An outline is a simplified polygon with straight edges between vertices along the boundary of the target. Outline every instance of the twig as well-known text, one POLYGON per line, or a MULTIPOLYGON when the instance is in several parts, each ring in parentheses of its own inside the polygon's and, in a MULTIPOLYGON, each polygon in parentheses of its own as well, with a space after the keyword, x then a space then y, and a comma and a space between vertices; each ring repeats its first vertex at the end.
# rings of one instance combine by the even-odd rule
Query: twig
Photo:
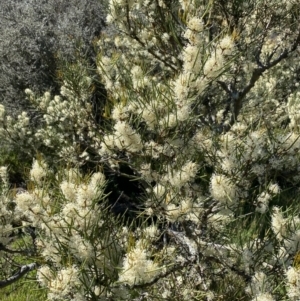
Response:
POLYGON ((20 271, 15 274, 7 279, 5 280, 0 280, 0 288, 3 288, 15 282, 24 276, 24 275, 33 270, 37 267, 37 264, 35 263, 30 263, 32 264, 23 265, 20 270, 20 271))
POLYGON ((13 254, 17 254, 30 255, 32 252, 29 250, 12 250, 7 248, 7 247, 0 243, 0 251, 3 251, 7 253, 13 254))
MULTIPOLYGON (((273 61, 268 63, 267 65, 259 64, 258 68, 255 68, 253 72, 250 80, 248 84, 241 92, 237 91, 233 96, 232 94, 233 106, 233 113, 229 124, 225 126, 224 127, 224 131, 228 131, 235 122, 236 121, 242 107, 242 101, 248 93, 254 86, 255 84, 266 70, 270 69, 289 56, 289 54, 295 51, 300 43, 300 30, 290 50, 286 49, 280 54, 278 58, 273 60, 273 61)), ((219 83, 224 90, 225 86, 223 83, 219 82, 219 83)))

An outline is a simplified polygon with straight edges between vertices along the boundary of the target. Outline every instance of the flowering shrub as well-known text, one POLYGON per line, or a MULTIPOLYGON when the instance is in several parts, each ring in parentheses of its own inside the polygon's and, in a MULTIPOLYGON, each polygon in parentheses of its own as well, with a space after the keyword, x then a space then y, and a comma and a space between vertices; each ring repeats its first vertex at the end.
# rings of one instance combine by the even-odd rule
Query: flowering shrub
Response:
MULTIPOLYGON (((299 96, 298 57, 300 39, 299 8, 297 2, 273 0, 267 4, 260 1, 209 2, 203 1, 110 1, 107 18, 107 26, 98 42, 97 70, 107 90, 107 103, 103 112, 101 128, 95 123, 89 101, 92 82, 84 65, 78 64, 79 79, 75 86, 66 81, 61 89, 61 95, 53 97, 47 92, 39 98, 29 89, 26 94, 43 114, 43 122, 39 128, 27 130, 25 112, 15 122, 1 109, 2 139, 31 139, 43 159, 34 160, 30 172, 28 190, 13 196, 9 217, 15 215, 25 228, 34 227, 34 250, 39 284, 48 289, 49 300, 253 300, 298 300, 300 296, 299 243, 300 220, 298 216, 299 155, 298 100, 299 96), (121 193, 114 201, 114 205, 121 200, 134 203, 137 216, 136 223, 129 224, 111 214, 109 207, 111 181, 121 175, 135 182, 138 188, 128 197, 128 189, 116 181, 113 188, 121 193), (54 166, 47 149, 52 148, 62 167, 54 166), (85 175, 82 166, 94 166, 93 174, 85 175)), ((3 229, 13 223, 11 218, 3 219, 3 229)), ((7 208, 7 200, 2 197, 3 208, 7 208)), ((3 235, 3 245, 8 244, 7 237, 3 235)))

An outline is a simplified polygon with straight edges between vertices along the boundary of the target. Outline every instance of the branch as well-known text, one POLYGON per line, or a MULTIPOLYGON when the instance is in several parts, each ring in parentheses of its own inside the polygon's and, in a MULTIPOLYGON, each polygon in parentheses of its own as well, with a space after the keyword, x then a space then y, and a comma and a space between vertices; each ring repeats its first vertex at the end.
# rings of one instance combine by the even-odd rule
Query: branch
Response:
POLYGON ((30 263, 32 264, 28 264, 21 267, 20 271, 15 274, 7 279, 5 280, 0 280, 0 288, 3 288, 17 281, 24 276, 24 275, 33 270, 37 267, 37 264, 35 263, 30 263))
MULTIPOLYGON (((238 116, 242 107, 242 101, 248 93, 254 86, 255 84, 266 70, 270 69, 289 56, 289 54, 295 51, 300 43, 300 30, 298 34, 298 35, 290 49, 285 49, 279 56, 279 57, 266 65, 264 65, 260 62, 258 62, 259 67, 254 69, 249 84, 241 91, 234 94, 236 95, 230 95, 233 97, 231 97, 233 101, 233 112, 232 117, 228 126, 224 126, 224 131, 228 131, 237 119, 238 116)), ((225 87, 220 81, 219 83, 224 90, 225 87)))
MULTIPOLYGON (((179 270, 180 270, 186 266, 187 264, 186 260, 185 262, 177 263, 172 266, 169 270, 161 274, 156 277, 151 281, 146 283, 136 284, 130 287, 131 286, 125 285, 127 286, 134 289, 142 288, 144 289, 156 283, 160 280, 179 270)), ((189 263, 196 263, 196 259, 193 259, 193 261, 189 261, 189 263)))
POLYGON ((33 252, 32 251, 28 250, 12 250, 7 248, 7 247, 0 243, 0 251, 2 251, 12 254, 18 254, 29 255, 33 252))
POLYGON ((127 35, 135 40, 145 49, 151 54, 158 60, 162 62, 172 69, 172 70, 176 72, 177 70, 176 68, 164 60, 152 50, 151 49, 147 49, 146 45, 143 41, 139 40, 141 39, 137 36, 135 28, 132 27, 130 18, 129 13, 129 7, 127 2, 126 9, 126 20, 128 24, 128 33, 124 31, 119 31, 127 35))

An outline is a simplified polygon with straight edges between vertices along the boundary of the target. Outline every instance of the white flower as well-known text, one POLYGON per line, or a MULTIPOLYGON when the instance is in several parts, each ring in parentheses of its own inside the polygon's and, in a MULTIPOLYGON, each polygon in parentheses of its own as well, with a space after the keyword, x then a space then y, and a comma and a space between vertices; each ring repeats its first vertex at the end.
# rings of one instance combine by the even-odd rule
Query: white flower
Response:
POLYGON ((116 132, 115 133, 115 140, 114 142, 116 146, 120 149, 125 149, 132 152, 137 152, 141 150, 142 148, 141 139, 140 135, 133 130, 128 123, 127 123, 123 121, 118 121, 115 125, 114 127, 116 132))
POLYGON ((98 286, 95 286, 94 289, 94 293, 96 296, 100 296, 101 290, 102 289, 98 286))
POLYGON ((65 298, 71 293, 75 292, 76 288, 80 285, 79 274, 78 268, 75 266, 70 266, 72 267, 68 267, 64 268, 57 272, 57 274, 55 278, 53 277, 48 283, 48 287, 50 291, 50 296, 52 296, 58 298, 65 298))
POLYGON ((156 184, 153 188, 153 192, 156 196, 157 200, 158 200, 164 195, 166 190, 164 186, 160 184, 156 184))
POLYGON ((9 183, 8 178, 7 166, 0 166, 0 177, 2 181, 4 184, 5 185, 8 187, 9 183))
POLYGON ((159 0, 158 3, 159 6, 163 8, 166 8, 166 6, 163 0, 159 0))
POLYGON ((132 79, 133 85, 135 89, 141 87, 143 87, 143 80, 144 76, 143 71, 141 67, 136 65, 131 69, 132 79))
POLYGON ((60 185, 60 187, 66 199, 70 201, 75 201, 76 197, 76 185, 68 181, 64 180, 60 185))
POLYGON ((177 188, 179 188, 183 186, 194 179, 196 175, 198 169, 198 165, 194 162, 188 161, 182 168, 182 169, 176 172, 175 171, 171 171, 164 177, 164 181, 171 184, 173 186, 177 188))
POLYGON ((212 77, 216 76, 218 71, 219 71, 220 67, 222 64, 222 58, 218 58, 218 60, 214 55, 209 58, 208 59, 205 64, 203 70, 204 75, 208 77, 212 77))
POLYGON ((63 207, 61 211, 61 215, 64 221, 68 224, 72 224, 73 221, 78 215, 77 211, 79 210, 78 205, 73 202, 69 202, 71 203, 68 203, 63 207))
POLYGON ((257 200, 257 204, 256 211, 263 214, 264 213, 268 210, 268 208, 269 200, 273 197, 267 192, 263 192, 258 196, 257 200))
POLYGON ((198 165, 196 163, 189 161, 182 167, 181 174, 181 181, 185 183, 189 182, 191 179, 195 178, 198 169, 198 165))
POLYGON ((112 112, 112 113, 111 117, 115 120, 117 121, 119 120, 123 120, 127 118, 128 117, 128 113, 126 109, 123 105, 119 104, 115 106, 112 112))
POLYGON ((17 193, 15 200, 17 204, 19 210, 20 209, 24 213, 28 211, 30 207, 31 206, 35 203, 35 199, 33 195, 27 192, 22 193, 18 194, 17 193))
POLYGON ((296 230, 292 235, 288 237, 283 241, 287 252, 291 254, 294 253, 294 254, 299 250, 300 240, 300 230, 296 230))
POLYGON ((169 34, 165 32, 164 34, 163 32, 162 39, 166 44, 168 42, 170 38, 169 34))
POLYGON ((93 185, 91 186, 83 184, 80 184, 77 191, 76 200, 77 204, 82 208, 91 208, 94 200, 95 202, 95 197, 96 197, 99 190, 98 188, 96 189, 92 189, 94 188, 93 185))
POLYGON ((1 103, 0 106, 0 121, 3 121, 4 120, 5 112, 5 108, 1 103))
POLYGON ((147 227, 143 230, 146 236, 153 239, 154 238, 157 236, 158 232, 157 226, 153 225, 148 227, 147 227))
POLYGON ((269 282, 268 282, 266 274, 262 272, 258 271, 256 271, 254 276, 253 276, 249 287, 247 287, 246 291, 253 294, 255 296, 261 295, 262 294, 266 292, 270 289, 269 282))
POLYGON ((33 91, 28 88, 26 89, 25 90, 25 94, 29 96, 34 96, 34 95, 33 91))
POLYGON ((253 301, 275 301, 275 300, 271 294, 269 293, 263 293, 258 295, 253 299, 251 300, 253 301))
POLYGON ((300 279, 299 270, 293 267, 289 267, 287 271, 286 272, 287 286, 288 296, 293 300, 299 300, 300 296, 300 279))
POLYGON ((218 201, 222 202, 226 202, 230 203, 235 202, 237 195, 237 187, 231 182, 229 178, 228 178, 224 175, 218 174, 220 175, 214 174, 213 174, 210 181, 210 191, 213 198, 218 201))
POLYGON ((178 207, 173 204, 167 204, 166 209, 166 214, 167 220, 172 221, 170 222, 175 222, 179 219, 181 215, 181 211, 179 207, 178 207))
POLYGON ((300 283, 298 283, 299 281, 299 272, 293 267, 289 267, 289 268, 286 272, 286 276, 289 284, 293 284, 295 285, 300 283))
POLYGON ((114 22, 114 17, 110 14, 109 13, 106 17, 106 22, 109 24, 114 22))
POLYGON ((194 30, 200 32, 203 28, 203 24, 202 20, 197 17, 194 17, 189 20, 187 25, 189 29, 194 30))
POLYGON ((281 191, 280 186, 276 183, 272 183, 274 184, 270 184, 268 188, 268 190, 271 194, 276 195, 281 191))
POLYGON ((158 106, 157 102, 151 102, 147 104, 143 108, 139 109, 139 112, 151 130, 152 128, 153 130, 155 123, 157 123, 157 109, 156 107, 158 106))
POLYGON ((104 185, 105 181, 105 177, 103 173, 99 172, 95 173, 94 173, 91 178, 89 183, 89 187, 91 190, 95 190, 95 191, 99 190, 100 187, 104 185))
POLYGON ((50 280, 53 276, 53 273, 49 267, 50 266, 44 265, 37 270, 37 278, 39 283, 43 286, 47 287, 50 280))
POLYGON ((221 49, 223 54, 226 55, 231 54, 232 51, 234 47, 234 43, 231 37, 229 36, 225 36, 220 42, 219 46, 221 49))
POLYGON ((277 237, 278 239, 282 240, 286 234, 286 229, 287 231, 286 224, 286 220, 283 216, 281 211, 278 207, 274 207, 273 210, 271 225, 271 227, 274 233, 277 237))
POLYGON ((172 87, 176 96, 177 99, 180 100, 186 100, 188 97, 189 89, 188 87, 190 75, 188 74, 181 74, 183 73, 179 74, 178 78, 172 82, 172 87))
POLYGON ((123 269, 119 277, 119 281, 125 284, 134 285, 134 284, 145 283, 149 282, 155 278, 159 273, 158 265, 151 260, 147 259, 147 251, 141 247, 141 243, 137 242, 135 247, 130 251, 126 255, 123 261, 123 269))
POLYGON ((41 184, 47 174, 47 165, 43 160, 39 161, 38 160, 34 160, 32 166, 32 168, 30 172, 30 179, 35 182, 39 184, 41 184))
POLYGON ((199 53, 199 47, 196 45, 187 45, 184 49, 182 56, 184 62, 184 66, 183 68, 186 73, 190 72, 197 73, 198 73, 201 67, 201 56, 199 53))
POLYGON ((94 249, 90 242, 84 239, 79 235, 78 234, 74 234, 73 233, 72 238, 69 242, 70 251, 71 251, 73 255, 79 259, 81 261, 87 261, 87 262, 93 259, 94 257, 94 249))

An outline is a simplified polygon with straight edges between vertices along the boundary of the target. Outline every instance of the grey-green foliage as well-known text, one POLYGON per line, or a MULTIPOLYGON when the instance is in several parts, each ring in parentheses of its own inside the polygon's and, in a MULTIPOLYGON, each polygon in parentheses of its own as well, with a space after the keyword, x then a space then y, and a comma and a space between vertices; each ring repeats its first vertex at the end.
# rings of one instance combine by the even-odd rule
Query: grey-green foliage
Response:
POLYGON ((69 61, 75 60, 76 55, 80 53, 88 56, 93 63, 95 55, 92 41, 99 35, 104 25, 104 1, 93 0, 0 0, 0 103, 5 104, 10 114, 16 115, 22 110, 29 108, 29 104, 25 97, 24 89, 29 88, 38 93, 48 90, 57 93, 60 85, 55 78, 59 57, 69 61))

